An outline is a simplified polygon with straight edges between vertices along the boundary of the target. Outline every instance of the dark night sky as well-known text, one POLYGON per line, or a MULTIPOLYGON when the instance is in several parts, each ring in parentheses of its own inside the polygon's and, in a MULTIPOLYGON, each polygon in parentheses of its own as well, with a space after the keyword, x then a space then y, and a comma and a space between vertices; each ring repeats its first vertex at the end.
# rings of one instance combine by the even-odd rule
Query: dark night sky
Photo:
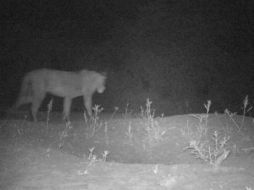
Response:
POLYGON ((159 112, 165 112, 169 114, 184 113, 191 111, 200 111, 204 101, 211 99, 215 105, 214 110, 221 110, 228 106, 238 111, 242 100, 247 93, 252 99, 254 94, 253 85, 254 80, 253 69, 254 27, 254 3, 250 0, 238 0, 234 1, 222 0, 138 0, 82 0, 68 1, 60 0, 56 1, 48 0, 8 0, 0 2, 0 19, 1 29, 0 33, 1 89, 1 99, 0 106, 5 109, 14 101, 20 86, 20 81, 24 73, 33 69, 45 67, 66 70, 76 70, 86 68, 99 71, 106 70, 109 74, 107 89, 104 96, 105 102, 98 96, 96 100, 109 110, 115 106, 124 107, 127 102, 136 105, 143 104, 147 97, 151 98, 159 112), (186 101, 191 106, 186 108, 186 101))
MULTIPOLYGON (((18 25, 20 28, 24 27, 28 30, 33 30, 34 34, 32 35, 39 35, 35 37, 42 37, 50 33, 51 37, 78 38, 93 39, 99 42, 107 37, 108 34, 114 26, 116 20, 122 19, 126 20, 131 19, 135 19, 137 12, 137 7, 142 5, 142 1, 135 2, 135 1, 121 1, 112 0, 114 1, 93 0, 71 1, 28 1, 6 1, 2 2, 1 18, 1 22, 7 25, 11 23, 18 25)), ((9 26, 6 31, 9 34, 10 30, 9 26)), ((21 38, 26 36, 20 36, 21 38)))

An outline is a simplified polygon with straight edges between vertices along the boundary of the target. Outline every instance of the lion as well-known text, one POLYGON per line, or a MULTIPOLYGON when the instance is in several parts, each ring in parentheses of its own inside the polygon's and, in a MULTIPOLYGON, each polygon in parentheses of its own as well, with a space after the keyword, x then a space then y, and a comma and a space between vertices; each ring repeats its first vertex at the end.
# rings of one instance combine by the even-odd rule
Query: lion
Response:
POLYGON ((16 102, 13 107, 17 109, 24 104, 31 103, 31 111, 33 120, 37 123, 37 113, 40 106, 47 93, 60 97, 64 97, 63 108, 63 119, 69 120, 70 111, 72 99, 76 97, 83 96, 84 105, 89 116, 93 115, 92 114, 92 97, 95 92, 103 93, 105 89, 106 74, 93 71, 85 70, 85 69, 77 72, 63 71, 48 69, 37 69, 39 70, 34 70, 28 73, 24 76, 19 95, 16 102))

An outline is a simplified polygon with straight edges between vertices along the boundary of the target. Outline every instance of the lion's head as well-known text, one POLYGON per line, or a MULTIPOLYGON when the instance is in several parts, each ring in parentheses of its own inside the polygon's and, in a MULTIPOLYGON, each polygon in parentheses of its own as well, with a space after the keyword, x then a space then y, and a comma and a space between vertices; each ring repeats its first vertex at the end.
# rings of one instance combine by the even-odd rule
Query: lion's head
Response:
POLYGON ((99 93, 103 93, 105 91, 106 87, 105 88, 106 78, 107 78, 105 73, 99 73, 94 71, 82 70, 80 73, 83 79, 82 82, 84 92, 88 91, 87 90, 91 93, 94 93, 96 91, 99 93))

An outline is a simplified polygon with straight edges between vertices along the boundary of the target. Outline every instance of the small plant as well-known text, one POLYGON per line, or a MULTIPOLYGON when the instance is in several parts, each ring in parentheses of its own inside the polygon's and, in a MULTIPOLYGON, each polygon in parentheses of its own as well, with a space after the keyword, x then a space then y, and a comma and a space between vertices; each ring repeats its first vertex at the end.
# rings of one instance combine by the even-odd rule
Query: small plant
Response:
POLYGON ((109 151, 105 150, 102 155, 103 156, 102 161, 105 162, 106 162, 108 154, 109 154, 109 151))
POLYGON ((95 147, 91 147, 93 148, 89 148, 89 151, 88 160, 90 160, 95 156, 97 156, 93 154, 95 147))
POLYGON ((209 142, 209 140, 203 141, 196 141, 194 140, 190 142, 189 146, 184 149, 189 149, 191 150, 191 154, 195 156, 195 158, 200 159, 208 163, 216 168, 218 168, 225 159, 227 159, 228 156, 230 152, 226 147, 228 140, 229 142, 230 137, 227 136, 219 137, 219 135, 217 131, 214 131, 212 138, 209 142))
POLYGON ((85 112, 84 111, 84 116, 85 122, 91 132, 89 133, 89 137, 93 137, 95 134, 95 132, 99 130, 102 126, 102 122, 100 122, 99 115, 103 110, 103 108, 99 106, 101 105, 96 105, 91 109, 93 110, 93 114, 88 118, 87 117, 85 112))
POLYGON ((151 102, 149 99, 150 98, 146 99, 146 107, 144 110, 142 106, 141 107, 141 117, 146 120, 153 120, 154 118, 155 111, 151 109, 152 100, 151 102))
POLYGON ((209 113, 211 105, 211 101, 209 100, 208 99, 207 104, 203 104, 206 110, 206 114, 204 115, 201 114, 197 115, 191 115, 193 116, 199 120, 199 122, 196 127, 196 132, 191 131, 188 124, 188 120, 187 123, 187 133, 183 132, 184 135, 187 134, 190 140, 189 144, 185 149, 191 150, 191 154, 194 155, 195 158, 200 159, 212 165, 216 168, 220 166, 223 161, 227 158, 230 152, 226 147, 228 141, 229 141, 230 137, 225 135, 223 136, 219 135, 218 131, 215 130, 212 134, 212 137, 209 138, 208 133, 208 123, 209 113))
POLYGON ((147 134, 147 138, 144 140, 148 141, 148 142, 150 146, 155 144, 159 142, 163 139, 163 136, 166 132, 167 131, 163 129, 159 126, 158 122, 153 120, 145 129, 147 134))
MULTIPOLYGON (((192 114, 194 115, 190 115, 198 119, 199 121, 197 125, 196 126, 196 132, 191 134, 190 133, 190 132, 188 133, 190 136, 190 138, 193 138, 197 140, 201 140, 203 138, 207 138, 207 130, 208 132, 207 124, 208 116, 206 115, 198 115, 198 114, 196 115, 192 114)), ((189 129, 188 130, 189 132, 189 129)))
POLYGON ((231 112, 227 109, 225 109, 224 113, 227 115, 237 128, 239 133, 244 127, 245 119, 247 113, 252 110, 252 108, 254 107, 250 106, 249 105, 248 95, 246 95, 245 99, 243 101, 243 114, 241 122, 241 124, 238 124, 236 120, 235 121, 234 117, 237 113, 236 112, 234 113, 231 112))
POLYGON ((92 167, 90 166, 93 166, 96 162, 101 161, 106 162, 107 158, 108 154, 109 156, 109 151, 105 150, 102 155, 102 159, 98 159, 96 155, 93 153, 95 148, 96 147, 91 147, 93 148, 89 148, 89 153, 88 158, 87 158, 89 162, 88 163, 85 169, 86 170, 79 170, 78 173, 80 175, 84 175, 88 174, 88 169, 92 167))
POLYGON ((154 117, 155 117, 154 110, 151 109, 152 100, 151 102, 148 98, 146 101, 146 109, 143 109, 141 106, 141 117, 143 121, 145 127, 146 135, 147 135, 145 139, 144 140, 144 149, 147 141, 148 143, 149 144, 147 145, 152 146, 156 144, 161 141, 163 136, 166 132, 166 130, 161 127, 154 117))
POLYGON ((127 130, 126 135, 128 138, 130 143, 132 144, 133 142, 133 134, 134 136, 132 128, 131 122, 130 120, 128 127, 128 132, 127 130))
POLYGON ((97 156, 93 154, 93 152, 95 148, 96 147, 91 147, 93 148, 89 148, 89 152, 88 161, 89 161, 85 169, 86 170, 79 170, 78 173, 80 175, 84 175, 88 174, 88 169, 94 164, 98 161, 97 156))
POLYGON ((206 123, 205 124, 207 128, 208 122, 208 118, 211 105, 211 100, 208 100, 206 105, 205 103, 204 106, 206 110, 206 116, 205 121, 206 123))
POLYGON ((124 114, 123 112, 122 116, 124 119, 128 119, 132 114, 132 110, 129 110, 129 103, 127 103, 125 109, 124 114))
POLYGON ((249 104, 248 95, 246 95, 245 99, 243 101, 243 115, 241 123, 241 130, 244 126, 245 118, 247 113, 252 109, 252 106, 249 106, 249 104))
POLYGON ((64 146, 65 140, 69 135, 69 134, 73 127, 72 126, 70 121, 66 121, 65 124, 65 128, 59 135, 60 137, 58 147, 60 149, 64 146))
POLYGON ((108 146, 109 143, 108 130, 108 126, 107 122, 105 122, 104 133, 105 137, 105 141, 108 146))
POLYGON ((234 112, 234 113, 231 112, 227 109, 225 109, 224 112, 230 119, 234 124, 236 126, 239 132, 241 128, 241 127, 236 121, 234 118, 234 116, 238 113, 234 112))
POLYGON ((208 121, 211 104, 211 100, 208 100, 206 105, 205 103, 204 106, 206 110, 206 114, 193 114, 189 115, 199 120, 198 124, 196 126, 196 131, 194 132, 190 129, 189 124, 189 120, 187 120, 187 124, 186 129, 181 130, 181 131, 183 135, 188 137, 191 141, 194 139, 197 141, 202 141, 202 139, 207 138, 208 125, 208 121))

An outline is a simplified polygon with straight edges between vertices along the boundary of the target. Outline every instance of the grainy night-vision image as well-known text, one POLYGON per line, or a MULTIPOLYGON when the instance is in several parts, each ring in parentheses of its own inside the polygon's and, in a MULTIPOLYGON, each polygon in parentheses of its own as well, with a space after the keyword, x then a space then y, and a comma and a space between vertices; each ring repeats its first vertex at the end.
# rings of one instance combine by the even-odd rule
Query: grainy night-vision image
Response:
POLYGON ((252 108, 254 101, 254 2, 250 0, 110 0, 77 0, 73 1, 61 0, 7 0, 0 3, 0 155, 0 189, 96 189, 100 190, 111 189, 169 189, 173 190, 186 189, 200 190, 207 189, 254 190, 254 112, 252 108))

